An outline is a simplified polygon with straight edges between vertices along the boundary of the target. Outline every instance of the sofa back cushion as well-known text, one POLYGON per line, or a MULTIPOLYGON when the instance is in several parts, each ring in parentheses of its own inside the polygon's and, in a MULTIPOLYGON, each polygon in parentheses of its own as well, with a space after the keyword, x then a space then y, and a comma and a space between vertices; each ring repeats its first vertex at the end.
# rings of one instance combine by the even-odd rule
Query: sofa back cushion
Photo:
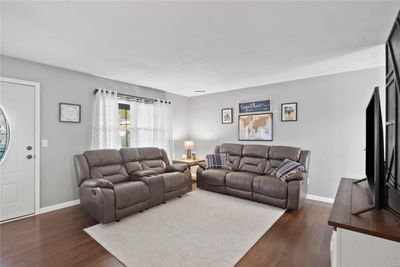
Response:
POLYGON ((138 148, 139 159, 141 164, 142 169, 147 169, 154 170, 156 173, 161 174, 159 173, 164 173, 167 166, 167 164, 164 160, 162 151, 158 148, 150 147, 144 147, 142 148, 138 148))
POLYGON ((270 174, 280 165, 283 160, 288 159, 297 162, 299 162, 301 151, 301 149, 296 147, 282 146, 271 146, 269 150, 269 161, 266 166, 265 172, 266 174, 270 174))
POLYGON ((126 168, 129 174, 136 171, 142 170, 142 168, 141 164, 139 160, 139 153, 137 148, 121 148, 120 151, 126 168))
POLYGON ((240 159, 242 152, 243 145, 239 144, 225 143, 218 146, 216 147, 215 152, 216 154, 221 153, 225 153, 229 155, 228 160, 229 158, 229 163, 232 170, 237 171, 239 167, 240 159))
POLYGON ((243 171, 255 173, 260 174, 264 174, 267 163, 268 163, 268 158, 267 160, 269 150, 269 146, 261 145, 244 145, 242 151, 242 156, 240 160, 239 167, 239 171, 243 171))
POLYGON ((103 178, 108 180, 115 184, 116 183, 124 182, 128 180, 128 174, 123 163, 122 156, 118 150, 110 149, 101 149, 97 150, 93 150, 84 152, 84 156, 85 156, 88 162, 90 172, 90 176, 92 179, 103 178))

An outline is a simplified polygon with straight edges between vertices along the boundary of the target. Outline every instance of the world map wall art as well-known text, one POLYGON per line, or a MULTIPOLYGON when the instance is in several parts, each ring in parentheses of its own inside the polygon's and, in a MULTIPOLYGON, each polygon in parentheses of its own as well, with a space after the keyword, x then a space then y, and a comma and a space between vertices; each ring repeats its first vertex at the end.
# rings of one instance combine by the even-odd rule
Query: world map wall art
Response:
POLYGON ((239 115, 238 126, 239 124, 239 141, 273 141, 273 113, 259 113, 257 114, 251 114, 239 115))

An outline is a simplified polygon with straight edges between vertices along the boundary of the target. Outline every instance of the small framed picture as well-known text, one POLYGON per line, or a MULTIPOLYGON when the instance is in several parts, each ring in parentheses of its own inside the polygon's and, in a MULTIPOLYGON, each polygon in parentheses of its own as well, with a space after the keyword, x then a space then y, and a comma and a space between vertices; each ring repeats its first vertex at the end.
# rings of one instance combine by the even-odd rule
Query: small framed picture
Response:
POLYGON ((285 103, 281 104, 281 120, 282 122, 297 121, 297 103, 295 102, 291 103, 285 103))
POLYGON ((81 105, 77 104, 63 103, 59 103, 59 120, 60 122, 79 123, 81 122, 81 105))
POLYGON ((231 108, 225 108, 221 110, 221 118, 222 124, 229 124, 233 123, 233 109, 231 108))

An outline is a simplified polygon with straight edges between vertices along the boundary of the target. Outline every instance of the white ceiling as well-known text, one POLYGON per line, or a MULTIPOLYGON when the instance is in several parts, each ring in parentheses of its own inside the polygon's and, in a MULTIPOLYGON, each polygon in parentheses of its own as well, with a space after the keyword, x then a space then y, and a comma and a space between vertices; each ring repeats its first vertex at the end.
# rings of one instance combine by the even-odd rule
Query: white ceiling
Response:
POLYGON ((210 93, 282 81, 383 65, 383 46, 400 6, 400 1, 383 2, 229 2, 108 2, 29 2, 1 2, 1 36, 2 54, 66 68, 163 90, 187 96, 199 95, 194 90, 205 90, 210 93))

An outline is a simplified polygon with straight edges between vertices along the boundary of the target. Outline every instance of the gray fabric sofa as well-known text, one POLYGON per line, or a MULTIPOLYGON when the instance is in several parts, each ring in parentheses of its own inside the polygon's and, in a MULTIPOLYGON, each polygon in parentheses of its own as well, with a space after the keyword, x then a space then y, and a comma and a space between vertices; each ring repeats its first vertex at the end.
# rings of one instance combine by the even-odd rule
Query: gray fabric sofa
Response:
POLYGON ((205 169, 205 165, 201 165, 197 170, 197 186, 202 189, 208 190, 231 195, 287 209, 294 210, 300 209, 302 200, 304 199, 306 192, 310 155, 310 151, 301 150, 300 148, 283 146, 250 145, 234 144, 227 143, 215 147, 215 153, 224 153, 229 154, 229 159, 231 170, 223 169, 205 169), (304 167, 305 171, 293 179, 289 179, 284 182, 273 176, 271 174, 285 158, 298 162, 304 167))
POLYGON ((192 190, 192 186, 191 173, 185 164, 171 164, 164 150, 157 148, 124 148, 119 151, 112 149, 104 149, 87 151, 80 155, 74 155, 74 163, 79 187, 80 201, 81 207, 99 222, 106 223, 117 221, 127 216, 159 204, 167 200, 184 194, 192 190))

